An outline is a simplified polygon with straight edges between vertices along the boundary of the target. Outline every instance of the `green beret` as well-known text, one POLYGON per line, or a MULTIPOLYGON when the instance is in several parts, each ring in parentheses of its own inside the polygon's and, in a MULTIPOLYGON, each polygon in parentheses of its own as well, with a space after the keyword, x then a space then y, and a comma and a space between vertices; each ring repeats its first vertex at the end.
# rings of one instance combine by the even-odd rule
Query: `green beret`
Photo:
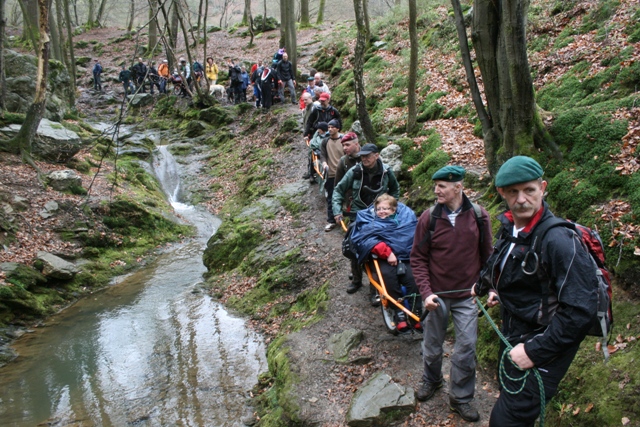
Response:
POLYGON ((495 177, 495 186, 501 188, 516 184, 532 181, 542 177, 544 171, 538 162, 531 158, 526 156, 515 156, 505 162, 501 167, 495 177))
POLYGON ((464 168, 459 166, 446 166, 433 173, 432 180, 437 180, 449 182, 457 182, 463 180, 466 172, 464 168))

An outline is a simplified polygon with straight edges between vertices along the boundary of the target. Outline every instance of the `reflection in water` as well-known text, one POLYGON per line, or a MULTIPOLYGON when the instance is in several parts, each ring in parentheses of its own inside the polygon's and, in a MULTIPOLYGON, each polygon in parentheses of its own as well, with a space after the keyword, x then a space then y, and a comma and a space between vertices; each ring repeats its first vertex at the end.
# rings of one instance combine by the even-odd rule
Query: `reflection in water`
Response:
POLYGON ((15 344, 20 359, 0 370, 0 426, 34 426, 43 422, 59 426, 239 426, 248 392, 255 383, 258 374, 266 368, 264 345, 258 335, 245 329, 243 320, 231 316, 207 295, 193 291, 205 269, 201 260, 204 243, 219 224, 219 219, 172 199, 176 212, 198 227, 199 238, 162 255, 155 261, 94 298, 86 298, 49 321, 48 326, 24 337, 15 344))

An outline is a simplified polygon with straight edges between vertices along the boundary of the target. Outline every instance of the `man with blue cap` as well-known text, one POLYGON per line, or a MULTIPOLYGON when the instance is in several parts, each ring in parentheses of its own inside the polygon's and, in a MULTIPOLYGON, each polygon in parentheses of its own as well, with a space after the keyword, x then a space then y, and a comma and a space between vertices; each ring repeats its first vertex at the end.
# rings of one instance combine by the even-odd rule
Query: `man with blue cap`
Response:
POLYGON ((443 355, 443 346, 450 312, 455 330, 455 343, 451 361, 449 395, 450 409, 467 421, 479 421, 479 412, 470 404, 474 400, 477 329, 477 309, 470 291, 479 276, 480 269, 492 252, 491 224, 488 213, 478 205, 471 202, 463 191, 463 181, 466 170, 459 166, 444 166, 432 176, 435 186, 436 204, 421 215, 416 229, 410 262, 423 302, 423 307, 430 311, 423 326, 424 336, 422 347, 424 369, 421 385, 415 395, 419 401, 429 400, 444 384, 442 371, 443 355), (439 309, 435 298, 440 298, 446 307, 446 316, 439 309))
POLYGON ((567 371, 580 345, 594 321, 594 315, 597 311, 597 280, 592 259, 573 230, 561 224, 551 212, 544 199, 547 182, 542 179, 543 170, 539 163, 530 157, 516 156, 506 161, 495 176, 495 186, 510 209, 498 218, 502 224, 494 250, 472 292, 480 296, 489 293, 488 306, 501 304, 502 332, 512 347, 507 353, 506 346, 501 342, 500 356, 504 363, 503 387, 508 390, 522 390, 516 394, 502 392, 491 413, 490 427, 514 426, 533 427, 541 408, 540 386, 536 375, 527 375, 523 381, 515 382, 512 378, 521 378, 528 369, 536 369, 543 382, 545 403, 555 395, 559 383, 567 371))

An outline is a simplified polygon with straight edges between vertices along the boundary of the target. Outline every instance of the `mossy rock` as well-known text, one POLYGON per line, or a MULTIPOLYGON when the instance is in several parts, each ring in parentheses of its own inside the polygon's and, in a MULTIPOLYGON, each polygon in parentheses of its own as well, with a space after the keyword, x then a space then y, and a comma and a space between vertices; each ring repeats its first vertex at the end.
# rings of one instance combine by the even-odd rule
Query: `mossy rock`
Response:
POLYGON ((259 224, 248 220, 234 220, 223 221, 218 231, 209 240, 203 255, 203 261, 209 272, 222 272, 231 270, 238 266, 245 258, 250 253, 257 247, 264 238, 261 233, 262 229, 259 224))
POLYGON ((227 127, 223 127, 216 130, 213 135, 209 137, 204 141, 206 145, 208 145, 214 148, 217 148, 222 146, 235 138, 235 134, 227 127))
POLYGON ((36 286, 45 284, 47 281, 46 277, 36 270, 26 265, 18 263, 0 263, 0 269, 5 272, 7 278, 11 283, 18 284, 29 290, 36 286))
POLYGON ((91 57, 84 56, 80 56, 75 58, 76 64, 77 65, 85 67, 86 66, 91 62, 91 57))
POLYGON ((188 122, 184 129, 184 136, 188 138, 194 138, 200 136, 206 132, 210 127, 203 122, 197 120, 193 120, 188 122))
POLYGON ((228 110, 215 106, 213 106, 206 109, 198 111, 198 115, 199 119, 203 121, 211 124, 217 127, 227 125, 233 122, 234 118, 230 115, 228 110))

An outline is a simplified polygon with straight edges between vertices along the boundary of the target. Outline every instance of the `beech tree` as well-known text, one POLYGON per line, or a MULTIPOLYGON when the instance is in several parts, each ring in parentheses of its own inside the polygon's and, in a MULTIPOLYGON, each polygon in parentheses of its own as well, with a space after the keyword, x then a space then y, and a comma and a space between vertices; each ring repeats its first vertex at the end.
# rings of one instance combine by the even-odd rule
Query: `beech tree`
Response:
POLYGON ((409 24, 410 46, 410 58, 408 86, 408 115, 406 128, 407 134, 412 134, 415 129, 417 121, 417 101, 416 92, 417 80, 418 58, 417 16, 417 11, 416 0, 408 0, 409 10, 409 24))
POLYGON ((0 0, 0 113, 3 117, 6 109, 6 76, 5 72, 4 49, 4 43, 6 22, 5 13, 5 0, 0 0))
POLYGON ((537 148, 548 150, 559 157, 559 151, 547 132, 537 111, 532 79, 528 62, 526 39, 526 18, 529 1, 525 0, 504 0, 500 2, 489 0, 474 0, 472 27, 472 39, 479 68, 483 79, 486 108, 482 101, 471 63, 464 20, 459 0, 451 0, 467 79, 471 89, 472 98, 482 126, 487 167, 492 175, 496 173, 498 166, 505 160, 517 154, 531 155, 537 148))
POLYGON ((38 58, 38 62, 36 78, 36 88, 33 102, 27 110, 25 119, 18 134, 13 138, 3 142, 0 146, 0 150, 16 153, 20 153, 24 162, 30 164, 34 169, 38 170, 31 156, 32 142, 36 134, 37 129, 44 113, 45 107, 47 87, 48 64, 50 51, 48 7, 48 0, 38 0, 39 19, 38 20, 39 36, 37 54, 38 58))
POLYGON ((353 68, 355 89, 355 97, 357 114, 361 124, 367 142, 375 143, 376 138, 376 133, 371 122, 366 106, 366 100, 364 78, 364 57, 368 40, 367 27, 365 23, 364 6, 364 0, 354 0, 354 7, 357 29, 357 38, 355 47, 353 68))

